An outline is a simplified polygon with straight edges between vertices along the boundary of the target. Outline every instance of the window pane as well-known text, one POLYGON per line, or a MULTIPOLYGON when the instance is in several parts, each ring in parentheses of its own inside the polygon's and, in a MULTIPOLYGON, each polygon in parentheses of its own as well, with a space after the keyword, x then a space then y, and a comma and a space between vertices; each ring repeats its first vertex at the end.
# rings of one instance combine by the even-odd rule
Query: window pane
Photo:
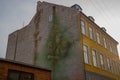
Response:
POLYGON ((86 28, 85 23, 82 19, 81 21, 81 24, 82 32, 85 36, 86 34, 86 28))
POLYGON ((89 27, 90 35, 90 39, 94 40, 94 31, 92 27, 89 27))
POLYGON ((107 38, 103 38, 104 42, 104 47, 107 48, 108 48, 108 45, 106 39, 107 38))
POLYGON ((34 80, 34 75, 31 73, 22 72, 18 71, 9 70, 8 72, 9 76, 8 74, 8 80, 34 80))
POLYGON ((116 74, 118 74, 118 69, 117 64, 114 60, 113 62, 114 72, 116 74))
POLYGON ((88 47, 84 45, 83 47, 84 53, 84 62, 86 63, 90 63, 90 58, 89 54, 88 47))
POLYGON ((102 69, 105 70, 105 66, 104 55, 102 54, 100 54, 100 60, 102 69))
POLYGON ((110 58, 107 58, 107 62, 109 71, 112 72, 112 64, 110 58))
POLYGON ((100 45, 101 44, 101 40, 100 33, 97 32, 97 41, 100 45))
POLYGON ((116 51, 115 44, 112 45, 113 51, 112 49, 113 53, 115 53, 117 56, 116 51))
POLYGON ((92 52, 93 60, 93 65, 97 67, 98 65, 97 55, 95 50, 93 48, 92 52))
POLYGON ((115 52, 117 55, 118 56, 119 56, 118 52, 117 45, 115 45, 115 52))
POLYGON ((18 73, 14 71, 10 71, 9 73, 8 80, 19 80, 19 73, 18 73))
POLYGON ((21 73, 20 76, 20 80, 33 80, 33 75, 28 73, 21 73))
POLYGON ((49 22, 52 22, 53 16, 51 15, 49 15, 49 22))
POLYGON ((110 47, 110 51, 113 52, 112 49, 113 51, 112 47, 112 43, 111 42, 109 43, 110 47))

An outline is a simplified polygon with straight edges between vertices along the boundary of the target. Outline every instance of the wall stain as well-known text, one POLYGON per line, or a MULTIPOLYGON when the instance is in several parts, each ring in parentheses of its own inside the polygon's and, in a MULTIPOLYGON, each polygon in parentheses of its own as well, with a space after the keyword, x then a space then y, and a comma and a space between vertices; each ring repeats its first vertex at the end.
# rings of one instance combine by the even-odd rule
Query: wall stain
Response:
POLYGON ((68 32, 65 32, 65 30, 63 31, 62 32, 60 28, 64 28, 59 26, 61 25, 59 24, 56 16, 55 6, 54 8, 53 6, 53 17, 52 26, 50 30, 47 42, 47 51, 46 49, 47 53, 48 59, 51 61, 52 65, 51 64, 52 68, 55 68, 57 61, 66 57, 67 57, 69 50, 72 44, 72 43, 68 37, 64 35, 68 32))
POLYGON ((40 32, 39 31, 39 25, 41 14, 40 10, 39 12, 38 10, 37 13, 36 12, 34 20, 35 26, 34 39, 34 55, 35 53, 34 60, 34 64, 36 64, 37 54, 38 56, 37 52, 38 54, 37 50, 38 52, 38 37, 40 32))

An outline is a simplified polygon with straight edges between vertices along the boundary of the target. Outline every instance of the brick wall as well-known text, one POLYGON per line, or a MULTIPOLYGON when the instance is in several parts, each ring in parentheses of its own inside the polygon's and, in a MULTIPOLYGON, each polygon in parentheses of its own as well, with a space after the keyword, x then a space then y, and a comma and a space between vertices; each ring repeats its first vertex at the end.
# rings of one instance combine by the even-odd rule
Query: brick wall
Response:
POLYGON ((25 72, 34 74, 34 80, 51 80, 51 71, 49 70, 44 69, 35 67, 33 66, 28 65, 21 63, 23 64, 19 63, 13 62, 6 60, 1 60, 0 58, 0 80, 7 80, 8 74, 8 70, 12 70, 25 72))

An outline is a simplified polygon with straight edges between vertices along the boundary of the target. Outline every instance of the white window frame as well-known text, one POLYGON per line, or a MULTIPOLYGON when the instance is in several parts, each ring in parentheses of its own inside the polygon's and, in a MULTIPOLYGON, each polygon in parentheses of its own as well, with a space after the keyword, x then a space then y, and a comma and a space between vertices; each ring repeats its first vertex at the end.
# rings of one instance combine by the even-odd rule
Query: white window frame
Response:
POLYGON ((52 22, 53 18, 53 15, 49 15, 49 22, 52 22))
POLYGON ((108 56, 107 61, 108 69, 111 73, 112 71, 112 64, 110 58, 108 56))
POLYGON ((100 32, 98 32, 96 33, 97 37, 97 41, 99 45, 100 44, 103 43, 101 41, 101 37, 100 32))
POLYGON ((98 57, 97 53, 95 49, 92 49, 92 53, 93 61, 93 65, 96 67, 98 67, 98 57))
POLYGON ((90 59, 89 50, 87 45, 83 45, 84 57, 84 62, 88 64, 90 64, 90 59))
POLYGON ((120 73, 120 63, 118 64, 119 68, 119 75, 120 73))
POLYGON ((82 34, 87 35, 87 31, 85 21, 83 20, 81 20, 81 24, 82 34))
POLYGON ((101 67, 104 71, 106 69, 105 60, 105 56, 102 54, 100 54, 100 59, 101 67))
POLYGON ((117 74, 118 74, 118 67, 116 61, 113 61, 114 73, 117 74))
POLYGON ((89 29, 90 39, 94 40, 95 38, 94 32, 94 28, 90 26, 89 29))
POLYGON ((109 41, 110 48, 110 52, 113 52, 112 45, 111 41, 110 43, 109 41))
POLYGON ((108 46, 107 39, 104 37, 103 40, 104 42, 104 46, 107 50, 108 46))
POLYGON ((115 45, 115 52, 117 56, 119 56, 118 52, 117 45, 115 45))

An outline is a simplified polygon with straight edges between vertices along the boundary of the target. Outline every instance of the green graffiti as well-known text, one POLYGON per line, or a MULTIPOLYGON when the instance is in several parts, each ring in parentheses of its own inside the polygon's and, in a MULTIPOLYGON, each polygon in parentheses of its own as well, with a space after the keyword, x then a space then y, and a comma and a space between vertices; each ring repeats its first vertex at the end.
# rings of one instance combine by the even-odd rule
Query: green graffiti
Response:
MULTIPOLYGON (((58 67, 58 61, 63 62, 66 57, 68 57, 70 52, 70 49, 73 43, 72 42, 71 35, 69 35, 68 31, 66 30, 68 30, 65 26, 61 25, 59 20, 58 17, 54 16, 55 17, 51 23, 50 30, 49 30, 47 39, 44 39, 47 41, 44 41, 44 45, 42 47, 39 52, 35 52, 34 61, 35 65, 44 67, 50 69, 56 69, 54 68, 58 67)), ((35 51, 37 51, 37 47, 38 48, 37 46, 35 51)), ((59 64, 59 66, 61 66, 62 68, 62 65, 59 64)), ((38 43, 37 41, 36 43, 38 43)))
POLYGON ((72 44, 68 35, 65 29, 61 26, 60 25, 58 22, 57 18, 56 20, 53 21, 52 26, 50 30, 48 38, 46 47, 47 47, 46 51, 48 59, 51 61, 53 66, 55 66, 55 65, 57 61, 66 57, 67 57, 69 50, 72 44))

